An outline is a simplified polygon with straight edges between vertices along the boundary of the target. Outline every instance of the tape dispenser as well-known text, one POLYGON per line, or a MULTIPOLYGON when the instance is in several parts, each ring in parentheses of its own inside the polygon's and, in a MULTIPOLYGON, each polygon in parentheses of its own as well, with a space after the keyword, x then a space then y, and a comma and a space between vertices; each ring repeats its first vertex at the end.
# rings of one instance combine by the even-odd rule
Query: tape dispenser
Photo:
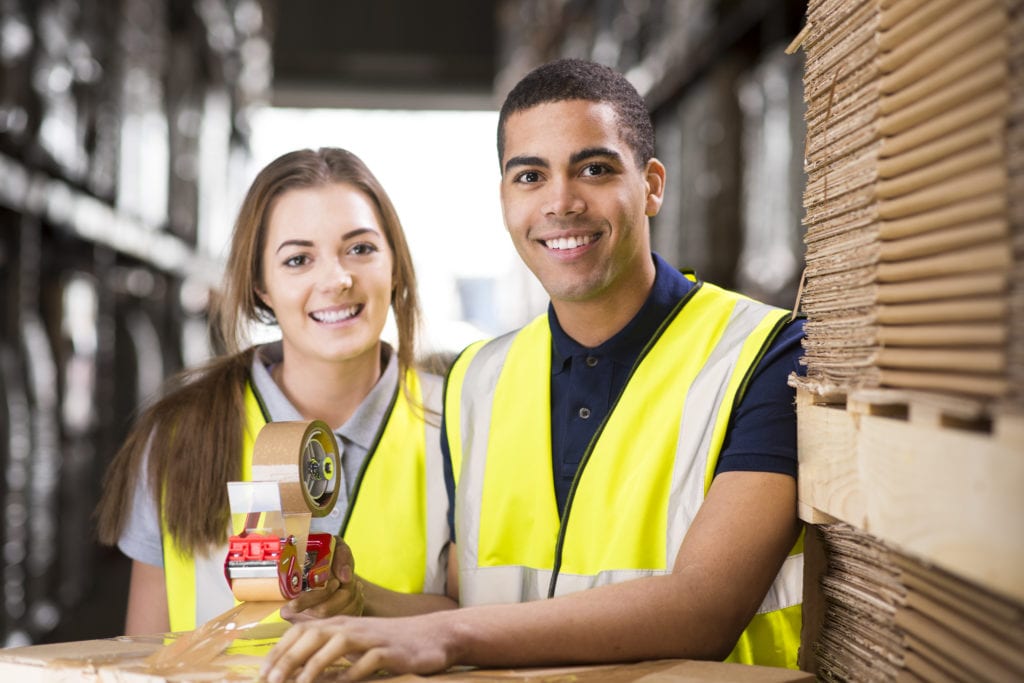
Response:
POLYGON ((271 422, 261 428, 254 445, 251 481, 227 483, 233 529, 223 571, 236 600, 242 601, 278 601, 295 599, 301 591, 323 587, 329 578, 335 540, 331 533, 310 533, 311 518, 329 515, 339 495, 339 451, 333 432, 320 419, 306 422, 271 422))

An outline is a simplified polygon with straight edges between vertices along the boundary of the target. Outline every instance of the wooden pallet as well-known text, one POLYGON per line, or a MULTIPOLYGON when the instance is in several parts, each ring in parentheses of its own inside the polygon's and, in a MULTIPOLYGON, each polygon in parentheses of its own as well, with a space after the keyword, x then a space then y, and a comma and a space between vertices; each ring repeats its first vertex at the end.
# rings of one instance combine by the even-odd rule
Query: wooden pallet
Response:
POLYGON ((1024 604, 1024 416, 995 412, 981 402, 931 394, 893 390, 863 390, 844 396, 821 396, 799 389, 797 399, 800 464, 798 491, 800 517, 813 524, 844 521, 919 558, 1024 604))

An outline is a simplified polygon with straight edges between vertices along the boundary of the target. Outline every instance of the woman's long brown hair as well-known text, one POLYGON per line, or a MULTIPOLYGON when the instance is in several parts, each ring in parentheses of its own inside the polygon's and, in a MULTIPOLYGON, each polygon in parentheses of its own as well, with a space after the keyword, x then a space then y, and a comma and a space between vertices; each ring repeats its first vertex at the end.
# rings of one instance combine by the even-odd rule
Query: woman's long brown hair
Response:
POLYGON ((262 257, 269 216, 276 198, 288 190, 345 183, 363 192, 375 205, 393 257, 393 308, 398 335, 398 366, 404 392, 406 372, 413 366, 420 314, 412 259, 397 213, 382 186, 358 157, 338 148, 290 152, 272 162, 258 174, 243 201, 234 229, 222 290, 213 300, 210 324, 214 346, 225 353, 199 368, 186 371, 169 380, 161 398, 141 413, 107 471, 103 495, 97 510, 99 539, 105 544, 116 544, 125 527, 143 462, 148 450, 148 482, 157 500, 162 501, 161 518, 181 550, 199 553, 224 540, 229 518, 226 482, 240 479, 242 436, 244 425, 244 390, 253 358, 253 348, 247 348, 248 326, 254 321, 275 323, 274 313, 256 295, 262 281, 262 257))

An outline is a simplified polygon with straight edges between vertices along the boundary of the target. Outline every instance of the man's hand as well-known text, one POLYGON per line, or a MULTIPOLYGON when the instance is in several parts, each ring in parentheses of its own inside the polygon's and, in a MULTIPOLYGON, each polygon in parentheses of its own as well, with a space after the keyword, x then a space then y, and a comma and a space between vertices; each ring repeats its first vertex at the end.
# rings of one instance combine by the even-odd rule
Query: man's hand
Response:
POLYGON ((347 660, 353 663, 341 680, 362 680, 383 669, 393 673, 432 673, 446 670, 453 662, 450 645, 447 612, 408 618, 360 618, 342 617, 299 623, 290 628, 268 654, 261 670, 261 678, 273 683, 281 683, 294 674, 298 683, 312 683, 319 673, 332 664, 347 660))
POLYGON ((331 564, 331 577, 322 589, 303 591, 298 597, 281 607, 281 618, 294 622, 304 621, 341 615, 362 616, 365 601, 362 583, 355 573, 355 563, 351 548, 338 536, 331 564))

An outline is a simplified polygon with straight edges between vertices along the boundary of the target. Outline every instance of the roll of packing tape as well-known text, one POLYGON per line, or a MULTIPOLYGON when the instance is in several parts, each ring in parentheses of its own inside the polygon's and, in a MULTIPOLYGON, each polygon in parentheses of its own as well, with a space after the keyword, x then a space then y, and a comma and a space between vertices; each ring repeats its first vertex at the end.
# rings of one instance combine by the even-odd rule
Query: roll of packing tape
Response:
POLYGON ((252 481, 276 481, 280 485, 282 510, 285 514, 310 511, 314 517, 323 517, 330 513, 336 503, 340 491, 337 470, 340 466, 339 450, 332 430, 321 420, 266 423, 255 440, 252 464, 252 481))

